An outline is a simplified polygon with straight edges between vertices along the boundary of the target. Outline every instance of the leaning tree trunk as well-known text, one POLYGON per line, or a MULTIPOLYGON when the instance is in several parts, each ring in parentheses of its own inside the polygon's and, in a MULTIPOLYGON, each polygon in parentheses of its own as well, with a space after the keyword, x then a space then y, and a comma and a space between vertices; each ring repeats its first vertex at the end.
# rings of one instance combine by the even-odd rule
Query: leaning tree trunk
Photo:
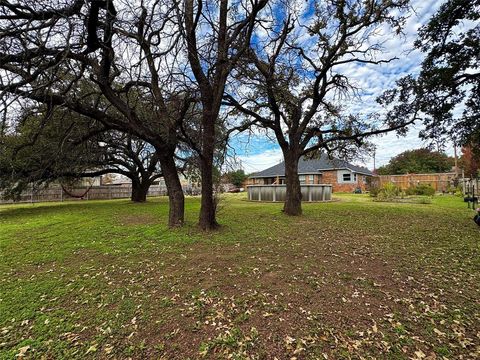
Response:
POLYGON ((165 153, 162 151, 157 150, 163 177, 167 188, 169 200, 169 227, 179 227, 183 225, 184 221, 184 195, 178 174, 174 158, 173 153, 165 153))
POLYGON ((299 179, 298 174, 298 163, 299 159, 296 155, 289 152, 289 153, 284 154, 286 183, 286 199, 284 205, 284 213, 288 215, 296 216, 302 214, 301 199, 302 199, 301 188, 299 179))
POLYGON ((212 115, 208 114, 203 117, 203 125, 202 154, 200 159, 201 175, 201 206, 199 220, 199 225, 202 230, 211 230, 219 226, 216 219, 216 200, 214 196, 213 165, 213 160, 215 148, 215 121, 209 118, 212 115))
POLYGON ((131 200, 134 202, 146 202, 147 194, 151 184, 150 183, 149 181, 143 181, 140 179, 136 179, 132 180, 132 187, 131 200))

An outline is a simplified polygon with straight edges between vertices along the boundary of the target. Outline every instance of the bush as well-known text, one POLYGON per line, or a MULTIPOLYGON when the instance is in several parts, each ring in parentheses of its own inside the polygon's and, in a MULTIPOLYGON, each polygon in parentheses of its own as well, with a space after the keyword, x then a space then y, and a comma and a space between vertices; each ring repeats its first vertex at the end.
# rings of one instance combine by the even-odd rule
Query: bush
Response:
POLYGON ((377 186, 373 186, 369 188, 369 195, 372 197, 377 197, 380 190, 381 189, 377 186))
POLYGON ((420 195, 433 196, 435 193, 435 189, 429 184, 417 184, 416 186, 408 188, 406 192, 407 195, 420 195))
POLYGON ((382 187, 377 189, 376 194, 377 195, 371 195, 378 198, 381 200, 390 200, 400 196, 403 195, 401 189, 392 183, 385 183, 382 187))
POLYGON ((373 201, 384 202, 413 203, 414 204, 429 204, 433 201, 430 197, 426 197, 425 195, 432 196, 435 192, 433 188, 429 185, 424 184, 409 188, 406 192, 392 183, 386 183, 381 187, 370 188, 370 196, 377 198, 373 201), (405 197, 406 194, 409 197, 405 197))
POLYGON ((463 197, 463 191, 461 187, 457 187, 454 195, 458 197, 463 197))
POLYGON ((410 187, 406 190, 406 194, 407 196, 416 195, 416 186, 412 186, 410 187))

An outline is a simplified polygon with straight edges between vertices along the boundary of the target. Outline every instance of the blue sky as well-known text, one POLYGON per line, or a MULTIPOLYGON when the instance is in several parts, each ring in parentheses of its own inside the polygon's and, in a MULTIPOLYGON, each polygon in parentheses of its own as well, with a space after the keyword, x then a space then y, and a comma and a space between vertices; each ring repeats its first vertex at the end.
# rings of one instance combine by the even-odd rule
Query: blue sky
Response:
MULTIPOLYGON (((427 22, 430 17, 444 1, 432 0, 413 0, 411 4, 414 11, 405 24, 403 37, 394 37, 386 32, 384 47, 387 57, 395 57, 399 59, 386 64, 380 65, 349 65, 341 71, 348 75, 362 90, 359 97, 345 104, 353 112, 369 113, 379 109, 375 101, 376 97, 385 90, 394 86, 395 81, 399 78, 410 73, 417 74, 423 56, 419 51, 413 49, 413 43, 416 38, 418 28, 427 22)), ((241 134, 233 138, 231 145, 246 172, 259 171, 275 164, 282 160, 282 155, 276 143, 265 136, 258 133, 254 135, 241 134)), ((372 139, 377 148, 376 155, 376 161, 377 167, 387 163, 390 158, 406 150, 422 147, 427 144, 417 136, 422 127, 418 125, 411 128, 407 136, 398 138, 395 134, 389 134, 372 139)), ((364 161, 352 161, 355 163, 373 169, 373 157, 364 161)), ((451 146, 447 146, 447 153, 452 154, 453 150, 451 146)))

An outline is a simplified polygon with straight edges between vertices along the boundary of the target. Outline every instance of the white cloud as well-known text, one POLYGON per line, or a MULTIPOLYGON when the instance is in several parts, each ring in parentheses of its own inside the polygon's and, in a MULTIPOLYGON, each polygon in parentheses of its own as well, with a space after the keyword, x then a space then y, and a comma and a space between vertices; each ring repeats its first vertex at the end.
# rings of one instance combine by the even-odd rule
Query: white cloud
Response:
MULTIPOLYGON (((409 128, 410 129, 406 136, 399 136, 394 133, 390 133, 377 138, 372 141, 376 145, 375 164, 377 168, 388 163, 391 158, 407 150, 416 149, 425 147, 429 144, 418 137, 421 126, 417 126, 409 128)), ((374 166, 373 154, 372 157, 360 163, 354 162, 373 170, 374 166)), ((453 156, 454 151, 453 149, 453 145, 449 144, 443 149, 448 155, 453 156)))
POLYGON ((280 150, 267 150, 263 152, 256 154, 251 154, 238 156, 238 158, 241 162, 241 164, 246 173, 250 173, 260 171, 264 169, 268 168, 284 160, 280 150))

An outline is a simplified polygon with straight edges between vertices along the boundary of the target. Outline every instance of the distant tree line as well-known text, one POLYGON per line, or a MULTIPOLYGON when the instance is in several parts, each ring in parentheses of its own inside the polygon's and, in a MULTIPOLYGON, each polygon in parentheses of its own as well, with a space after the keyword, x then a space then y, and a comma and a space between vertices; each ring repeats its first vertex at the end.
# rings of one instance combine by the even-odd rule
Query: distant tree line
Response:
POLYGON ((422 149, 408 150, 390 159, 389 163, 378 168, 376 172, 380 175, 396 175, 414 173, 420 174, 423 173, 439 173, 451 171, 455 160, 444 153, 423 148, 422 149))
MULTIPOLYGON (((441 173, 454 171, 455 159, 442 152, 432 150, 425 148, 411 150, 405 151, 390 159, 388 163, 375 170, 378 175, 426 174, 429 173, 441 173)), ((463 172, 466 177, 477 176, 480 166, 480 154, 474 151, 472 145, 462 147, 462 153, 457 162, 459 175, 463 172)))

